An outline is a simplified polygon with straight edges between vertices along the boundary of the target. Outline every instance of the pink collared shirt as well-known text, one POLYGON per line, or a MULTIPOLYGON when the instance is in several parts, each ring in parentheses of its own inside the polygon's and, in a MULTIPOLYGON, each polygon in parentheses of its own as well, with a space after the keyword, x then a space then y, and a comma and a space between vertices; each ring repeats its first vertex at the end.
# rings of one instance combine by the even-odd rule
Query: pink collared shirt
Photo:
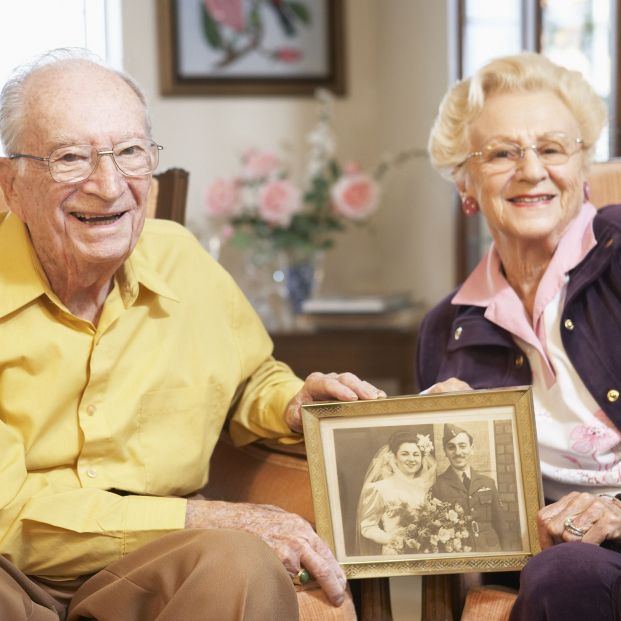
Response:
POLYGON ((597 210, 589 203, 585 203, 562 237, 536 291, 532 319, 528 314, 521 301, 502 273, 500 258, 494 244, 452 299, 453 304, 473 305, 485 308, 485 318, 508 331, 528 357, 533 374, 533 390, 541 466, 546 498, 557 499, 575 489, 597 492, 618 491, 621 484, 621 467, 615 450, 621 439, 621 435, 599 407, 583 383, 565 352, 560 336, 560 323, 570 270, 580 263, 596 243, 592 225, 597 210))

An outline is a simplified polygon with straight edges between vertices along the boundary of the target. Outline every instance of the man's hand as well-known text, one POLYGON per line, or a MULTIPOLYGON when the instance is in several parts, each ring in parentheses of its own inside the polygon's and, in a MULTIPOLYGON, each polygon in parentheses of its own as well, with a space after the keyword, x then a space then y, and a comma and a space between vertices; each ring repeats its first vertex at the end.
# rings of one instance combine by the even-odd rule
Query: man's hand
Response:
POLYGON ((621 502, 610 496, 599 496, 587 493, 572 492, 556 502, 541 509, 537 516, 538 538, 543 549, 567 541, 579 541, 598 545, 607 540, 621 540, 621 502), (577 532, 573 532, 565 526, 568 518, 572 527, 584 532, 582 536, 577 532))
POLYGON ((301 405, 305 403, 326 400, 355 401, 359 399, 368 400, 386 397, 386 393, 368 382, 361 380, 355 375, 351 373, 332 373, 326 374, 315 372, 307 377, 302 388, 289 403, 285 412, 285 421, 291 430, 298 432, 302 432, 301 405))
POLYGON ((239 529, 255 534, 271 547, 293 578, 301 568, 305 568, 317 581, 333 605, 340 606, 343 602, 347 582, 343 571, 328 547, 318 536, 307 521, 300 517, 274 506, 202 500, 188 500, 186 519, 186 528, 224 528, 239 529))

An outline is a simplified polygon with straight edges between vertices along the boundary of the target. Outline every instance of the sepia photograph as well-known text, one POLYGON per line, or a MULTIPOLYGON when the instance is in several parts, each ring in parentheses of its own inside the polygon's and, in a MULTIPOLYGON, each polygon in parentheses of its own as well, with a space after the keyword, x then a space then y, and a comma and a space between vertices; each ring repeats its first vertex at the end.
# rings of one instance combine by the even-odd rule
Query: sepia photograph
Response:
POLYGON ((351 577, 509 569, 520 568, 537 549, 534 518, 542 503, 533 432, 531 397, 528 388, 395 398, 377 402, 342 404, 318 404, 305 407, 303 413, 315 510, 318 531, 332 544, 336 557, 351 577))

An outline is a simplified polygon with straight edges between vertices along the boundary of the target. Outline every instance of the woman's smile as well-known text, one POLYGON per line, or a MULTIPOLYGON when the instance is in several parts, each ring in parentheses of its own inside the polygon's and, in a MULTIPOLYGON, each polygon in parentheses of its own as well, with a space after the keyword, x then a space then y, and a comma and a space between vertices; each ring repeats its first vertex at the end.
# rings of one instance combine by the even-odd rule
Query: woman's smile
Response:
POLYGON ((552 194, 543 193, 541 194, 525 194, 514 196, 508 199, 506 199, 516 207, 521 208, 544 206, 549 205, 554 199, 556 195, 552 194))

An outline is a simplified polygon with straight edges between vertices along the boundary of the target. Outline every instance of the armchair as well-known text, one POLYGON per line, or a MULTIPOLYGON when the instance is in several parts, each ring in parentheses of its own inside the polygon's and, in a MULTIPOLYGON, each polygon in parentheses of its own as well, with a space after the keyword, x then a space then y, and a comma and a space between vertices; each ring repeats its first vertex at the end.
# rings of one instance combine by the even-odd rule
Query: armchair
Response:
POLYGON ((181 224, 185 224, 185 214, 189 177, 188 171, 180 168, 172 168, 160 173, 154 174, 147 204, 147 215, 154 217, 176 221, 181 224))

